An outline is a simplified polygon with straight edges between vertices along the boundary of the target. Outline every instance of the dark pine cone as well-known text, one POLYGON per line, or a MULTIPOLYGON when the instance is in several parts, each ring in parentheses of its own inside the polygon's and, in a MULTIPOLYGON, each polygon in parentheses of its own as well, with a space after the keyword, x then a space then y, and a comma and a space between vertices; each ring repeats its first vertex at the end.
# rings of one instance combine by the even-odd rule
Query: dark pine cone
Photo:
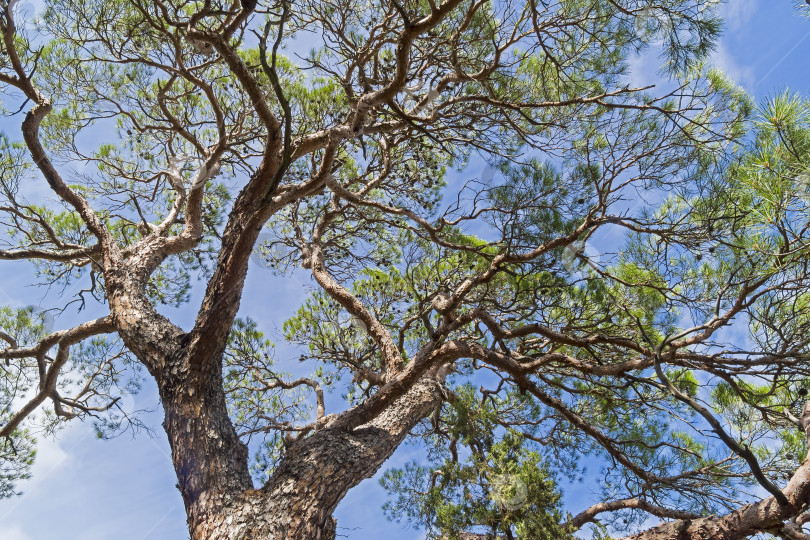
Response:
POLYGON ((257 4, 257 0, 241 0, 241 5, 244 11, 252 11, 256 8, 257 4))

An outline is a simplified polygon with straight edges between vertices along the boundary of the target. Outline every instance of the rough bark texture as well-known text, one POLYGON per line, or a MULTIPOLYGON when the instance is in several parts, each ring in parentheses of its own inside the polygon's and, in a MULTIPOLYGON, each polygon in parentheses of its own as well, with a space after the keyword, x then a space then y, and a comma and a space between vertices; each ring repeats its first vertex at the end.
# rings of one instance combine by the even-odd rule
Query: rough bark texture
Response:
POLYGON ((630 540, 737 540, 762 532, 781 530, 785 521, 798 513, 810 494, 809 461, 805 460, 800 469, 801 475, 797 474, 783 491, 787 496, 791 504, 782 506, 772 496, 757 503, 746 505, 730 513, 720 516, 711 516, 690 520, 681 520, 663 524, 624 539, 630 540))
MULTIPOLYGON (((626 537, 622 540, 736 540, 748 537, 761 532, 784 532, 786 521, 798 515, 810 500, 810 451, 782 491, 789 504, 781 504, 772 496, 758 502, 746 505, 724 515, 715 515, 694 519, 686 519, 665 523, 637 534, 626 537)), ((810 401, 805 404, 799 423, 808 436, 810 447, 810 401)))
POLYGON ((188 516, 189 527, 193 540, 212 539, 334 539, 336 530, 332 513, 349 490, 364 479, 372 476, 401 443, 410 429, 431 412, 441 398, 435 378, 427 377, 398 399, 396 405, 369 423, 350 431, 337 427, 327 427, 288 446, 286 455, 266 485, 260 489, 253 489, 247 469, 247 450, 236 436, 231 423, 224 413, 224 398, 221 394, 221 384, 214 384, 201 398, 193 386, 171 386, 161 391, 166 411, 165 427, 170 439, 174 463, 188 516))

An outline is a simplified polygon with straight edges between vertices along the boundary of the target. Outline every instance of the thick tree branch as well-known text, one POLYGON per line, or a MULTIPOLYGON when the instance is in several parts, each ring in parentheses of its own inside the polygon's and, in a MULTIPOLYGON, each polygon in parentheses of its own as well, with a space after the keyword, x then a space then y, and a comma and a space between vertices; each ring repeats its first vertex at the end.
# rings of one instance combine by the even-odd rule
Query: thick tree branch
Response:
POLYGON ((13 359, 31 357, 40 358, 44 357, 48 350, 54 346, 59 347, 56 356, 52 363, 48 366, 44 376, 40 379, 38 392, 20 409, 9 420, 0 430, 0 437, 7 437, 33 412, 50 396, 55 392, 60 370, 68 360, 70 346, 95 335, 113 332, 115 328, 111 317, 107 316, 96 320, 87 322, 68 330, 59 331, 51 334, 34 347, 18 348, 13 346, 13 340, 10 341, 12 348, 0 350, 0 358, 13 359))
POLYGON ((571 530, 577 530, 583 527, 585 524, 598 521, 598 516, 603 513, 612 512, 629 509, 642 510, 652 515, 663 518, 688 520, 701 518, 699 515, 675 509, 665 508, 651 503, 643 499, 635 498, 628 498, 613 501, 598 503, 573 517, 564 524, 564 528, 571 530))

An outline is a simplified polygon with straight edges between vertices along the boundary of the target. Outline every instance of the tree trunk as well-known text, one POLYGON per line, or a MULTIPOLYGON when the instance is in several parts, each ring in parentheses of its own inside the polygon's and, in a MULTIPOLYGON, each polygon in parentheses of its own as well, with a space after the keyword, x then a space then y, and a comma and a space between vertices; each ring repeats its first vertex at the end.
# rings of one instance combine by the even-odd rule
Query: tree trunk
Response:
POLYGON ((253 488, 248 467, 248 452, 246 447, 239 439, 228 415, 225 398, 220 377, 208 375, 205 384, 199 384, 194 380, 203 377, 186 377, 182 383, 160 384, 160 391, 165 413, 163 425, 168 437, 172 452, 172 460, 178 480, 177 486, 183 497, 189 524, 208 521, 211 515, 221 514, 234 495, 253 488))
POLYGON ((333 540, 337 526, 331 515, 346 493, 364 479, 373 476, 419 421, 429 415, 442 398, 435 376, 426 376, 372 421, 351 431, 329 425, 305 438, 289 445, 280 464, 264 487, 254 490, 248 473, 247 450, 238 438, 227 414, 221 380, 208 374, 204 391, 188 376, 184 382, 160 385, 165 412, 164 424, 172 449, 172 457, 187 512, 192 540, 226 539, 333 540))

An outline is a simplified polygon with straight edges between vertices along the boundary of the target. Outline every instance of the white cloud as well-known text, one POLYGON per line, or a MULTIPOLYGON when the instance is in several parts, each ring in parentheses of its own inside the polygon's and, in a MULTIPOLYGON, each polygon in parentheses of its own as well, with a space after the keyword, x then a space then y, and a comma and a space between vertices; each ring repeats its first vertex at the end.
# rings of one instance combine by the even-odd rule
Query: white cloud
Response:
POLYGON ((0 538, 7 540, 34 540, 34 538, 21 530, 19 526, 13 525, 9 527, 0 525, 0 538))
POLYGON ((631 87, 644 87, 661 82, 660 70, 661 68, 661 60, 657 56, 657 52, 652 52, 648 50, 642 54, 631 57, 628 62, 629 66, 627 81, 631 87))
POLYGON ((728 48, 721 39, 716 49, 712 54, 709 60, 710 64, 724 72, 733 80, 750 91, 755 85, 756 79, 753 67, 739 64, 732 52, 728 48))
MULTIPOLYGON (((39 474, 48 474, 60 466, 64 466, 65 462, 69 456, 67 452, 62 447, 59 440, 54 440, 49 438, 38 439, 36 460, 33 470, 34 479, 39 474)), ((72 426, 66 429, 72 428, 72 426)))
MULTIPOLYGON (((48 439, 39 439, 37 443, 37 455, 31 471, 32 475, 31 479, 17 483, 15 488, 23 494, 8 500, 0 507, 0 521, 6 520, 13 515, 19 505, 31 496, 44 481, 47 486, 47 480, 54 472, 58 474, 69 460, 69 454, 63 449, 58 440, 48 439)), ((29 538, 26 536, 11 536, 0 528, 0 539, 6 540, 10 538, 29 538)))
POLYGON ((725 21, 726 28, 732 30, 737 29, 743 26, 749 21, 757 7, 758 0, 731 0, 722 4, 719 10, 720 15, 725 21))
MULTIPOLYGON (((724 20, 725 35, 721 35, 715 51, 711 55, 709 59, 710 64, 720 69, 737 83, 751 90, 756 82, 755 72, 753 68, 738 61, 738 57, 729 45, 729 31, 739 30, 749 24, 756 10, 759 0, 731 0, 720 5, 719 14, 724 20)), ((629 61, 630 67, 628 81, 633 87, 662 82, 660 74, 661 65, 660 48, 654 46, 629 61)))
MULTIPOLYGON (((17 487, 23 492, 23 498, 28 495, 50 476, 54 474, 60 474, 72 462, 71 451, 76 444, 75 442, 69 442, 66 448, 65 441, 75 439, 79 441, 85 438, 90 430, 76 422, 68 425, 59 432, 60 438, 46 437, 38 438, 36 445, 37 454, 31 471, 32 475, 30 480, 19 483, 17 487)), ((0 538, 4 538, 1 534, 0 538)))

